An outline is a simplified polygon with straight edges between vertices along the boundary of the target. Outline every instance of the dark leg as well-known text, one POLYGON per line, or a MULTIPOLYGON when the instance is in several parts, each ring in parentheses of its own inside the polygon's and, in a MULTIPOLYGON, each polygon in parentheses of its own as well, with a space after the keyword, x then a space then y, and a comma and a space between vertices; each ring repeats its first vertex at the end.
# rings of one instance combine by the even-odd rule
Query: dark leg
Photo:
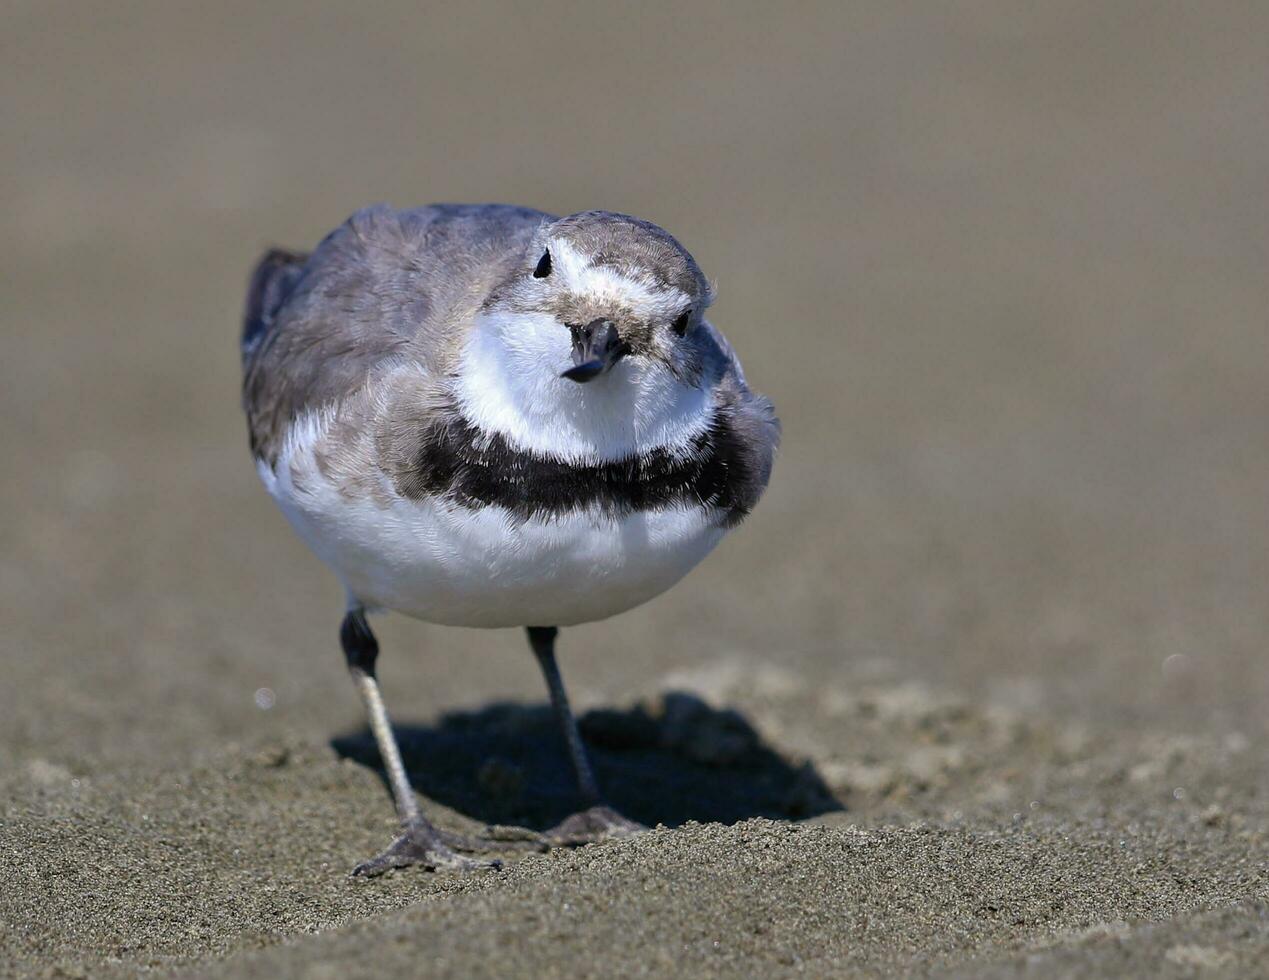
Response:
POLYGON ((554 652, 554 646, 558 631, 555 627, 529 627, 527 631, 529 640, 546 682, 555 716, 566 742, 582 799, 587 806, 597 805, 602 801, 583 742, 568 700, 554 652))
POLYGON ((569 704, 554 652, 555 640, 559 631, 554 627, 527 627, 530 644, 542 670, 549 692, 553 709, 567 745, 585 810, 569 817, 543 836, 553 845, 583 844, 608 837, 625 835, 644 829, 641 825, 624 817, 603 803, 576 721, 569 704))
POLYGON ((384 764, 403 832, 384 853, 356 867, 352 873, 356 876, 373 876, 393 868, 421 865, 431 870, 464 870, 497 866, 458 854, 449 846, 450 838, 439 831, 423 816, 414 797, 375 674, 378 644, 366 621, 363 610, 355 607, 347 613, 341 626, 340 637, 350 673, 366 708, 368 720, 384 764))

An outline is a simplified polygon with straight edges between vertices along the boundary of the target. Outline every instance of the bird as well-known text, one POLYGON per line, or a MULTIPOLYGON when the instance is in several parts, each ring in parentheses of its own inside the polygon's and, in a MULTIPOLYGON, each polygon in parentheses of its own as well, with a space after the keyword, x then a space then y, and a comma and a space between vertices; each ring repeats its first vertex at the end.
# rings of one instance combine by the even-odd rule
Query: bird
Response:
POLYGON ((440 830, 419 809, 375 673, 379 648, 367 615, 387 611, 446 626, 523 629, 540 666, 576 779, 580 810, 541 837, 547 846, 579 844, 644 829, 605 803, 571 709, 554 652, 559 628, 602 620, 634 608, 675 585, 751 512, 769 482, 781 429, 770 400, 750 389, 733 347, 705 317, 715 292, 690 253, 662 227, 629 215, 597 209, 561 216, 504 204, 439 204, 400 210, 381 204, 358 210, 309 252, 270 248, 250 275, 241 335, 242 399, 258 476, 296 533, 337 576, 348 596, 338 638, 386 772, 401 830, 384 852, 352 869, 364 877, 411 865, 437 872, 498 866, 476 855, 483 841, 440 830))

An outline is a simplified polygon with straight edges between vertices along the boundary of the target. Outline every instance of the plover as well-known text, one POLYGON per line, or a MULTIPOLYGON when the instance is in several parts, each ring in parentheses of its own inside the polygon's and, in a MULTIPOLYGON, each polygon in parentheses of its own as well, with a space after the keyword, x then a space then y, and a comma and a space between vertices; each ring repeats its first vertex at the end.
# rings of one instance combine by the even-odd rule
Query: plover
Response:
POLYGON ((273 249, 259 261, 249 286, 242 340, 244 406, 259 476, 297 533, 338 576, 349 598, 339 637, 386 770, 403 831, 383 854, 353 869, 360 876, 417 863, 433 870, 486 866, 465 842, 437 829, 421 815, 376 680, 377 642, 366 620, 369 611, 391 610, 433 623, 469 627, 525 627, 571 757, 584 807, 544 838, 571 844, 639 828, 604 804, 567 700, 554 652, 557 627, 605 619, 647 601, 675 584, 751 511, 768 482, 780 429, 770 401, 750 390, 734 350, 704 315, 713 293, 692 256, 664 229, 628 215, 594 210, 562 217, 508 205, 437 205, 408 210, 377 206, 358 211, 308 254, 273 249))

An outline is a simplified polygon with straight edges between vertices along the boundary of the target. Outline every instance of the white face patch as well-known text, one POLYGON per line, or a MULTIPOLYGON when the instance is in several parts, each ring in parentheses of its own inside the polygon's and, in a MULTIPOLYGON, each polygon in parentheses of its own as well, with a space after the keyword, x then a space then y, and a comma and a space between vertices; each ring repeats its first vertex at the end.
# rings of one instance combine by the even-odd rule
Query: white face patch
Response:
POLYGON ((631 457, 658 448, 685 453, 711 423, 713 408, 713 390, 685 384, 661 364, 633 356, 621 360, 606 374, 584 385, 559 377, 572 363, 569 329, 548 314, 492 313, 478 316, 464 346, 454 390, 460 408, 468 420, 483 430, 500 434, 517 449, 585 465, 631 457))

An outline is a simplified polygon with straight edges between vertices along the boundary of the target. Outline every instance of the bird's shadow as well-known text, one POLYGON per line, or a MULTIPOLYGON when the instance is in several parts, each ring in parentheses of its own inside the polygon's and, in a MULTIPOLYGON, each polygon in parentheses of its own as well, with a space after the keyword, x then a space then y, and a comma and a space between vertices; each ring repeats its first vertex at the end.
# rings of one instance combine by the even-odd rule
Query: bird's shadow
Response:
MULTIPOLYGON (((792 764, 763 740, 752 724, 738 710, 715 708, 688 692, 666 693, 653 707, 601 708, 582 715, 579 721, 599 783, 609 803, 626 815, 646 825, 676 826, 690 821, 730 823, 757 816, 779 819, 802 819, 843 808, 811 763, 792 764)), ((480 822, 546 829, 580 808, 575 781, 561 733, 549 706, 495 703, 474 711, 445 713, 434 726, 408 725, 395 727, 411 782, 420 793, 480 822)), ((338 754, 383 772, 378 750, 367 728, 331 739, 338 754)))

